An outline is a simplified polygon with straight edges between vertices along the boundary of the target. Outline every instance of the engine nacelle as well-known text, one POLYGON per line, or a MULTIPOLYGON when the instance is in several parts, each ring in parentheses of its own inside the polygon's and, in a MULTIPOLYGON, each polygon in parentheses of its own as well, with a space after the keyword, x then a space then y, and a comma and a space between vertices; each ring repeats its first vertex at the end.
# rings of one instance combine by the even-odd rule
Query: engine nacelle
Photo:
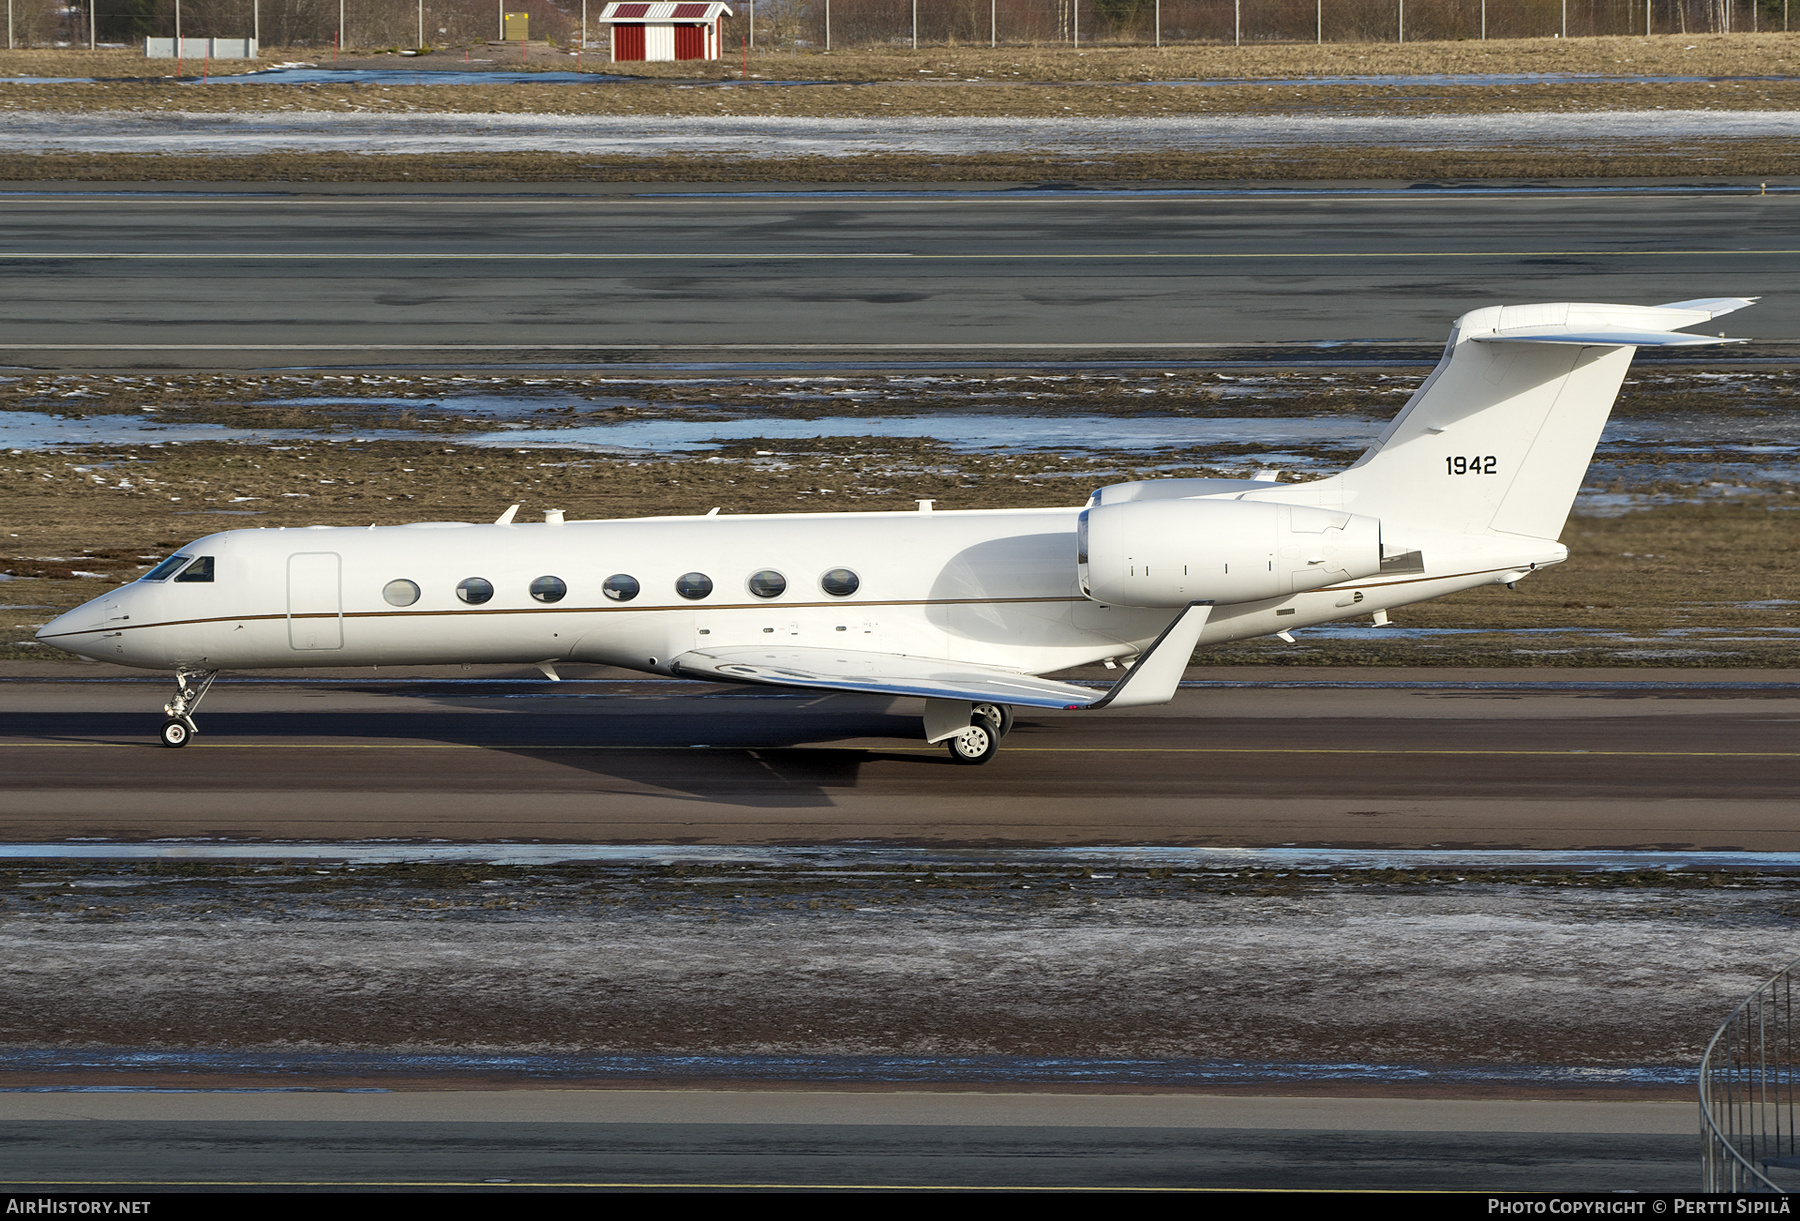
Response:
POLYGON ((1172 499, 1103 504, 1084 510, 1079 519, 1077 563, 1082 591, 1095 601, 1132 607, 1173 607, 1207 599, 1223 605, 1269 599, 1379 574, 1381 563, 1380 521, 1340 511, 1259 501, 1172 499))

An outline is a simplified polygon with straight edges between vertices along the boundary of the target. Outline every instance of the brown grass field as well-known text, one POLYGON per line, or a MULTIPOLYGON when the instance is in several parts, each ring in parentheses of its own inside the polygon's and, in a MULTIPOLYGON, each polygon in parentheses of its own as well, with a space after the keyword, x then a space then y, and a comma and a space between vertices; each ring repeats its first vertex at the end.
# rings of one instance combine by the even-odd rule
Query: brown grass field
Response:
MULTIPOLYGON (((867 49, 830 53, 770 52, 751 58, 749 78, 726 87, 692 88, 727 75, 717 63, 695 78, 693 65, 632 65, 635 81, 582 85, 401 86, 177 83, 171 66, 123 51, 0 51, 0 75, 94 75, 108 78, 88 84, 0 84, 0 111, 455 113, 663 116, 1164 118, 1207 114, 1409 115, 1617 110, 1791 110, 1800 104, 1795 35, 1673 37, 1354 45, 1068 49, 1060 47, 867 49), (1551 80, 1490 85, 1343 83, 1282 88, 1268 83, 1171 88, 1146 81, 1463 73, 1609 73, 1610 81, 1551 80), (758 84, 758 79, 832 82, 797 87, 758 84), (1719 76, 1717 81, 1657 81, 1658 76, 1719 76)), ((1764 180, 1800 174, 1800 150, 1782 139, 1654 140, 1600 150, 1572 150, 1501 140, 1475 151, 1326 147, 1158 152, 1124 150, 1110 157, 869 155, 856 157, 596 156, 519 151, 431 156, 273 153, 249 156, 19 155, 0 157, 0 180, 31 181, 964 181, 1163 181, 1647 178, 1693 173, 1764 180)), ((344 59, 344 66, 462 68, 460 55, 344 59)), ((566 56, 535 67, 571 68, 566 56)))

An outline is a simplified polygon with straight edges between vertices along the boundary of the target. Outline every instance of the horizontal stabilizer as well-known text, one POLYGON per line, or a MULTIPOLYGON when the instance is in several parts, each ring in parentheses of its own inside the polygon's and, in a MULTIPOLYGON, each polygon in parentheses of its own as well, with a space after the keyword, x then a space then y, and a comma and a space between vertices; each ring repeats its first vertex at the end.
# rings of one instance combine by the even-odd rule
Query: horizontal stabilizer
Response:
POLYGON ((1760 298, 1742 298, 1724 297, 1699 299, 1665 304, 1653 308, 1669 311, 1679 310, 1705 314, 1707 320, 1740 310, 1756 303, 1760 298))
POLYGON ((1635 331, 1588 328, 1561 327, 1536 330, 1530 332, 1471 336, 1472 341, 1483 343, 1519 342, 1563 344, 1590 346, 1604 345, 1619 346, 1684 346, 1749 342, 1749 339, 1708 336, 1668 331, 1635 331))
POLYGON ((670 667, 682 677, 875 694, 988 702, 1031 707, 1067 709, 1092 705, 1102 699, 1103 692, 978 664, 879 653, 797 647, 791 648, 738 647, 686 652, 673 660, 670 667))
POLYGON ((1748 340, 1685 334, 1679 328, 1695 326, 1754 303, 1754 298, 1710 298, 1655 306, 1579 303, 1561 303, 1500 307, 1475 312, 1462 320, 1463 338, 1480 343, 1526 342, 1590 346, 1683 346, 1748 340))

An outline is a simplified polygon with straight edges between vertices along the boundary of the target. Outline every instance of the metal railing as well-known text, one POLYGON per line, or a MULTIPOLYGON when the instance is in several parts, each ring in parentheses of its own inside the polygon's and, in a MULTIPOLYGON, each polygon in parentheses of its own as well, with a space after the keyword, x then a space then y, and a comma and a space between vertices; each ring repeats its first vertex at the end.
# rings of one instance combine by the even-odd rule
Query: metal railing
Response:
POLYGON ((1796 1063, 1794 980, 1798 958, 1748 996, 1719 1029, 1707 1047, 1699 1068, 1699 1092, 1703 1187, 1710 1192, 1778 1192, 1787 1190, 1768 1176, 1770 1168, 1800 1169, 1800 1149, 1796 1145, 1797 1088, 1800 1084, 1800 1064, 1796 1063))

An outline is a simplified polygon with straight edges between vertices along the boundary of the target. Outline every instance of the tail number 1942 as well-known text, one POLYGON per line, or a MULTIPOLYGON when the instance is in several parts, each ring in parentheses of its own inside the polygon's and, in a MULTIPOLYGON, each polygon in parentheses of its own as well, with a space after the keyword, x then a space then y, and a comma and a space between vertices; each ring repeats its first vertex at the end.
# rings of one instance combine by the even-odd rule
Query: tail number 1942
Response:
POLYGON ((1446 457, 1446 473, 1452 475, 1492 475, 1497 473, 1497 456, 1446 457))

